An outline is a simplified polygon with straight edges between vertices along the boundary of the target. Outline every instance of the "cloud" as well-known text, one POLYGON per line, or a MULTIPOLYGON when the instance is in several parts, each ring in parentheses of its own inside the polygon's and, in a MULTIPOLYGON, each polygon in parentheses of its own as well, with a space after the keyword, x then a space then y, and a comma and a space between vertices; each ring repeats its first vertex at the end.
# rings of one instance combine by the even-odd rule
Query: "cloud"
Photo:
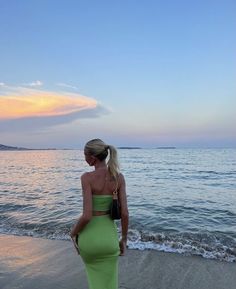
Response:
POLYGON ((67 88, 72 89, 79 89, 75 86, 74 86, 64 83, 57 83, 56 85, 58 86, 67 88))
POLYGON ((91 98, 86 97, 78 94, 66 93, 58 93, 50 91, 45 91, 33 89, 24 88, 20 88, 9 92, 7 94, 3 95, 0 94, 0 119, 15 119, 31 117, 45 117, 65 115, 73 113, 86 109, 94 109, 97 105, 97 101, 91 98))
POLYGON ((17 88, 11 88, 3 93, 0 93, 0 131, 16 131, 17 129, 24 130, 30 130, 34 128, 39 128, 53 126, 68 123, 81 118, 95 118, 108 113, 107 109, 98 104, 97 100, 75 93, 68 93, 64 92, 62 93, 56 92, 19 87, 17 88))
POLYGON ((76 120, 80 119, 84 119, 89 118, 87 119, 97 118, 105 114, 108 114, 109 112, 107 109, 99 105, 96 108, 92 109, 85 110, 65 115, 58 116, 40 117, 33 117, 18 119, 0 121, 0 132, 17 132, 21 131, 26 132, 30 132, 43 129, 57 126, 70 123, 76 120))
POLYGON ((4 87, 5 85, 5 83, 1 82, 0 83, 0 87, 4 87))
POLYGON ((41 81, 37 80, 36 81, 26 84, 25 85, 33 87, 38 87, 43 85, 43 83, 41 81))

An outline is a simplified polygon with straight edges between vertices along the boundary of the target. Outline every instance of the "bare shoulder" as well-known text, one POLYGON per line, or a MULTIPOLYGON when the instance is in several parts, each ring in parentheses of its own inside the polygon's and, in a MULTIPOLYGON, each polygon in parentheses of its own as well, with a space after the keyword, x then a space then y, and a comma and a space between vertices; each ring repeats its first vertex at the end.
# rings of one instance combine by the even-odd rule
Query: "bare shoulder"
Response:
POLYGON ((81 181, 84 182, 88 182, 90 178, 90 173, 88 172, 86 172, 82 174, 81 177, 81 181))
POLYGON ((125 187, 125 178, 123 174, 121 173, 119 173, 118 180, 120 189, 121 187, 125 187))
POLYGON ((123 174, 121 173, 119 173, 119 179, 121 182, 125 182, 125 178, 123 174))
POLYGON ((91 191, 91 186, 90 175, 89 173, 85 173, 81 175, 81 183, 83 194, 88 195, 90 195, 91 191))

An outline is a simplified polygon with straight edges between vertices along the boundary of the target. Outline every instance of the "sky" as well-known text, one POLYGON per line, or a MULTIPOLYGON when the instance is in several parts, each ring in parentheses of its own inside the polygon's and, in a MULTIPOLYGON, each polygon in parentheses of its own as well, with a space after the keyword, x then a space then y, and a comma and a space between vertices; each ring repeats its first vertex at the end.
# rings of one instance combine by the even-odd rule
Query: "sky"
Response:
POLYGON ((194 147, 236 147, 236 16, 236 2, 232 0, 201 0, 197 1, 181 0, 150 1, 130 0, 111 1, 47 0, 0 0, 0 144, 37 148, 82 148, 85 142, 94 138, 102 138, 106 143, 118 146, 138 146, 148 148, 154 148, 159 146, 194 147))

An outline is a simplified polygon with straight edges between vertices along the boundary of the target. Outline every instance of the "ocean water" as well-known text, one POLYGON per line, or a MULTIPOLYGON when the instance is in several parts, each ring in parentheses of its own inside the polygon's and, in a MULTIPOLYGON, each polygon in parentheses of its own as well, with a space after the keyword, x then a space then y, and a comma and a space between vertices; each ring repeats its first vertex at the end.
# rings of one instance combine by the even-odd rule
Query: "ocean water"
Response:
MULTIPOLYGON (((126 178, 128 202, 130 215, 130 224, 128 246, 132 249, 146 250, 150 249, 192 255, 200 255, 206 258, 211 258, 231 262, 236 262, 236 149, 121 149, 118 151, 122 171, 126 178)), ((23 235, 53 239, 62 239, 69 240, 69 232, 73 224, 82 211, 82 197, 80 177, 83 172, 91 170, 84 161, 83 150, 57 150, 53 151, 0 151, 0 233, 23 235)), ((117 224, 120 229, 119 220, 117 224)))

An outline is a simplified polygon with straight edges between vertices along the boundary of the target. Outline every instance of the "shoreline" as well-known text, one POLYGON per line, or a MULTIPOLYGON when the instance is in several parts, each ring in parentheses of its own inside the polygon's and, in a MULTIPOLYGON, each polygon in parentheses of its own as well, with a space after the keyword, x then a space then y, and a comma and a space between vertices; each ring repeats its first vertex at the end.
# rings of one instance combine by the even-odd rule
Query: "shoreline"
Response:
MULTIPOLYGON (((63 240, 52 240, 46 239, 12 235, 0 234, 0 245, 1 260, 0 265, 1 275, 0 284, 1 289, 10 289, 15 288, 30 289, 34 288, 55 289, 53 288, 68 289, 66 288, 74 289, 79 288, 84 289, 88 288, 86 276, 83 263, 80 256, 78 256, 71 242, 63 240)), ((119 258, 119 289, 191 289, 234 289, 236 282, 236 268, 235 263, 224 262, 218 260, 206 259, 199 256, 185 256, 180 254, 163 252, 151 250, 140 251, 128 249, 125 256, 119 258)))
MULTIPOLYGON (((190 247, 184 248, 184 243, 182 247, 179 239, 177 246, 172 246, 167 243, 163 243, 159 244, 157 243, 153 243, 149 241, 134 241, 128 240, 128 250, 151 251, 155 251, 168 253, 179 254, 183 256, 198 256, 202 258, 207 259, 230 263, 236 263, 236 255, 235 257, 236 250, 229 248, 230 249, 225 248, 223 252, 219 250, 219 252, 211 250, 204 250, 204 248, 199 247, 197 252, 195 245, 191 252, 190 247)), ((4 230, 0 232, 0 235, 10 235, 18 237, 18 236, 34 238, 38 239, 51 240, 57 240, 70 242, 69 234, 65 234, 56 236, 46 236, 48 235, 43 236, 39 234, 38 235, 30 234, 21 234, 15 231, 12 232, 8 230, 4 230)))

